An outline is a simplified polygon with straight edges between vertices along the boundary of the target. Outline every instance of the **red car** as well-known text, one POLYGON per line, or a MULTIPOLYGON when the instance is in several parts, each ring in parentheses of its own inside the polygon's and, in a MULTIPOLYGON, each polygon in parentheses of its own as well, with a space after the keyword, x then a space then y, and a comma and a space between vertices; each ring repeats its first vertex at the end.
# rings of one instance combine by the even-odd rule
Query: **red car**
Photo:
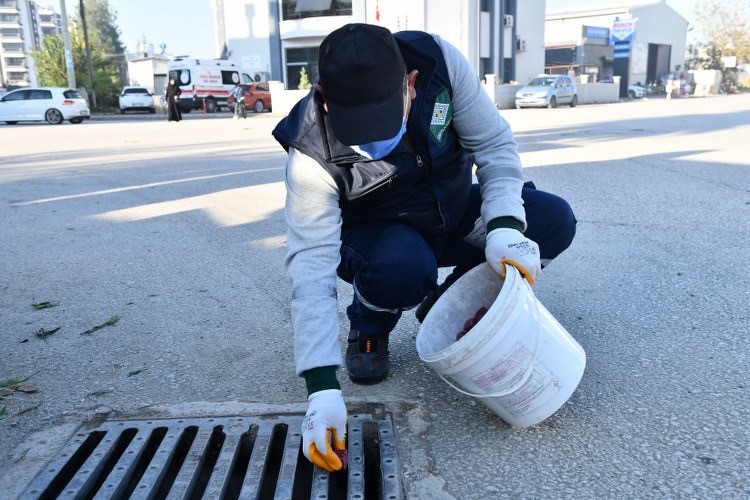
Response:
MULTIPOLYGON (((242 84, 241 86, 244 97, 244 106, 247 108, 251 108, 257 113, 267 110, 271 111, 272 109, 271 93, 270 92, 268 82, 256 82, 258 83, 246 84, 242 84)), ((230 94, 227 100, 227 105, 230 109, 234 109, 234 103, 235 99, 233 94, 230 94)))

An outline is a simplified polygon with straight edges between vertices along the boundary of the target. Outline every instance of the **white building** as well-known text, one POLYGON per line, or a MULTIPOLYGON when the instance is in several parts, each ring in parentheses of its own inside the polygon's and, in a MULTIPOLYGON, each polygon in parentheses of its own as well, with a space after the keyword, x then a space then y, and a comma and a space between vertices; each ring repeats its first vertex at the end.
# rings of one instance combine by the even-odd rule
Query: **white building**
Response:
POLYGON ((546 66, 548 73, 572 68, 578 74, 588 74, 600 80, 620 76, 621 96, 627 95, 627 84, 657 82, 678 68, 684 69, 684 62, 688 22, 662 0, 620 0, 547 10, 545 26, 546 66))
POLYGON ((347 23, 358 22, 383 25, 392 31, 420 30, 436 33, 459 48, 467 57, 479 75, 495 75, 503 81, 523 81, 543 71, 544 47, 544 0, 395 0, 211 0, 214 17, 217 57, 225 56, 239 63, 245 71, 259 80, 282 80, 289 89, 297 88, 301 69, 304 68, 311 82, 317 77, 318 47, 328 33, 347 23))
POLYGON ((154 44, 149 42, 143 35, 138 42, 135 52, 126 54, 127 66, 127 85, 134 86, 141 86, 146 88, 151 92, 157 95, 162 95, 165 91, 167 83, 167 62, 173 57, 165 52, 166 45, 160 45, 161 52, 155 53, 154 44))
POLYGON ((128 85, 146 87, 152 94, 161 95, 164 93, 167 83, 167 63, 169 59, 163 56, 147 56, 128 59, 127 63, 128 73, 128 85))
POLYGON ((37 80, 34 72, 33 59, 27 55, 32 50, 41 47, 43 37, 49 34, 61 34, 61 16, 55 12, 50 6, 29 0, 0 0, 0 87, 12 87, 37 86, 37 80))

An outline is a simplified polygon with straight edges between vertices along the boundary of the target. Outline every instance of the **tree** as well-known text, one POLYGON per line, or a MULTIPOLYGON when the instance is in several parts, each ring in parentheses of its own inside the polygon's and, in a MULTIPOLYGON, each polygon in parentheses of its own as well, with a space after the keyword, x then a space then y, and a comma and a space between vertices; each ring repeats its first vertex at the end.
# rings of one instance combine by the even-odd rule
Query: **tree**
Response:
MULTIPOLYGON (((108 0, 84 0, 84 5, 89 35, 89 40, 93 48, 95 47, 101 54, 116 58, 123 56, 125 50, 120 40, 120 34, 119 29, 116 24, 117 20, 117 13, 111 10, 108 0)), ((80 19, 80 8, 78 14, 80 19)))
MULTIPOLYGON (((121 74, 125 63, 124 48, 120 40, 119 30, 116 25, 117 14, 111 10, 108 0, 83 0, 93 74, 93 84, 95 88, 97 97, 97 105, 104 109, 110 109, 117 106, 117 96, 122 85, 121 74)), ((81 11, 79 6, 77 17, 74 21, 74 29, 77 41, 79 41, 81 60, 74 55, 74 64, 77 81, 89 82, 88 68, 85 56, 86 49, 84 40, 81 11)))
MULTIPOLYGON (((95 89, 97 93, 97 106, 102 109, 113 109, 117 104, 117 95, 122 85, 121 75, 124 62, 124 49, 119 37, 119 30, 116 25, 116 14, 111 11, 108 0, 85 0, 84 5, 88 31, 95 89)), ((35 62, 35 71, 40 84, 51 86, 67 86, 67 73, 64 57, 64 43, 62 37, 55 35, 48 35, 43 38, 41 47, 30 52, 35 62)), ((76 81, 82 86, 88 86, 88 70, 85 45, 79 9, 78 17, 73 20, 70 30, 71 50, 76 81)))
POLYGON ((36 76, 41 86, 67 86, 67 72, 64 59, 64 42, 62 37, 56 34, 45 36, 42 40, 41 47, 33 50, 30 55, 34 60, 36 76))
POLYGON ((750 17, 750 9, 746 3, 735 0, 710 0, 696 7, 695 13, 697 24, 701 29, 703 40, 695 45, 689 46, 686 64, 689 68, 718 70, 722 72, 722 86, 724 92, 735 92, 737 87, 738 68, 734 67, 727 67, 728 58, 733 58, 739 64, 750 62, 750 26, 747 21, 750 17))
MULTIPOLYGON (((35 73, 41 85, 46 86, 67 86, 67 71, 64 58, 64 40, 60 35, 52 34, 43 37, 40 48, 32 50, 30 54, 34 61, 35 73)), ((83 82, 86 74, 86 63, 84 45, 81 33, 74 28, 70 34, 71 52, 77 82, 83 82)))
POLYGON ((695 14, 702 32, 706 47, 711 47, 724 57, 735 56, 739 62, 750 62, 750 25, 748 21, 750 17, 750 8, 746 1, 740 2, 736 0, 712 0, 702 3, 702 7, 696 9, 695 14))
POLYGON ((300 90, 310 89, 312 86, 307 75, 304 65, 299 72, 299 83, 297 88, 300 90))

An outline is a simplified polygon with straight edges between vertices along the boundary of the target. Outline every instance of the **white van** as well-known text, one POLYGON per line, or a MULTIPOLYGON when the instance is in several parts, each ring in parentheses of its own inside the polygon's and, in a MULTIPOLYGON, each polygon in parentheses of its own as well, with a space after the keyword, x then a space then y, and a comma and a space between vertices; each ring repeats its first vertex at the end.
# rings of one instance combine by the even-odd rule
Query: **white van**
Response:
POLYGON ((214 112, 223 107, 227 107, 227 98, 238 83, 245 83, 252 82, 251 77, 245 73, 233 62, 227 60, 213 59, 195 59, 183 57, 179 57, 167 62, 167 69, 168 79, 174 75, 182 92, 180 98, 180 107, 185 112, 195 109, 203 109, 204 103, 206 111, 214 112))

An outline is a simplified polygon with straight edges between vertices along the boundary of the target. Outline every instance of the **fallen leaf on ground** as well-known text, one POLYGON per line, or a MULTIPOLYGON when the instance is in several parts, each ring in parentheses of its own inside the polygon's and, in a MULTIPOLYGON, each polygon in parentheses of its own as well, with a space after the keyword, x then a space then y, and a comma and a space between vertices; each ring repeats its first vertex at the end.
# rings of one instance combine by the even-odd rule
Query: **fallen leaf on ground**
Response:
POLYGON ((16 391, 22 392, 25 393, 35 393, 39 391, 38 387, 31 385, 20 385, 15 387, 16 391))
POLYGON ((100 390, 94 391, 89 394, 89 396, 99 396, 113 392, 113 390, 109 389, 104 389, 100 390))
POLYGON ((58 303, 53 303, 48 301, 44 301, 36 304, 31 304, 34 309, 38 310, 55 307, 59 305, 58 303))
POLYGON ((25 407, 18 411, 19 412, 15 415, 20 415, 31 411, 39 407, 41 403, 36 403, 25 407))
POLYGON ((58 327, 50 330, 46 330, 42 328, 40 328, 36 333, 35 331, 35 336, 38 338, 46 340, 46 337, 48 337, 55 333, 61 329, 61 327, 58 327))
POLYGON ((24 376, 0 380, 0 388, 5 387, 17 386, 28 380, 38 372, 35 372, 34 374, 24 377, 24 376))
POLYGON ((98 330, 106 327, 115 325, 119 321, 120 317, 115 315, 111 317, 108 321, 102 324, 95 326, 90 329, 86 331, 81 333, 81 335, 88 335, 98 330))

